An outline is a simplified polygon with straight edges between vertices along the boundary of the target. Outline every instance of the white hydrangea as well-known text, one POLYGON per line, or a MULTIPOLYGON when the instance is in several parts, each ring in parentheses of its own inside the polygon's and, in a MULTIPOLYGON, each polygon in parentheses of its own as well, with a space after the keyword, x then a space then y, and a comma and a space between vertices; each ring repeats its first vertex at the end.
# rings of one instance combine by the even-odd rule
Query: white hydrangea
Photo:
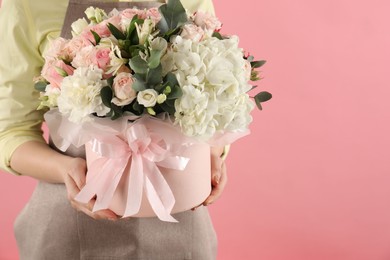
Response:
POLYGON ((175 104, 176 112, 175 117, 176 123, 180 125, 184 133, 190 136, 210 137, 217 131, 241 131, 247 128, 252 119, 250 113, 255 107, 246 93, 252 88, 248 81, 247 62, 243 57, 243 50, 238 47, 238 37, 232 37, 228 39, 222 40, 212 37, 207 38, 200 42, 195 42, 191 40, 185 39, 179 36, 175 36, 171 40, 172 45, 162 59, 163 71, 165 75, 168 71, 172 71, 176 76, 180 85, 183 89, 183 96, 177 99, 175 104))
POLYGON ((110 110, 108 107, 104 106, 101 99, 100 92, 103 87, 107 85, 106 81, 101 80, 103 71, 96 67, 92 66, 90 67, 81 67, 75 70, 73 75, 64 78, 61 85, 61 93, 57 99, 58 107, 60 112, 68 116, 70 121, 78 123, 89 120, 89 115, 96 113, 99 116, 105 116, 110 110))

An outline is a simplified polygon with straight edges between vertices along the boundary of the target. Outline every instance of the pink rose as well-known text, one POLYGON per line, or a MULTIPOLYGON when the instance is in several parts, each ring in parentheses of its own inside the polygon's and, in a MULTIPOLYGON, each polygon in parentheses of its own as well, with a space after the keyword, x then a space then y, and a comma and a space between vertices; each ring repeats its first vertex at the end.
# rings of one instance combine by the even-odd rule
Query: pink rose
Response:
POLYGON ((130 73, 123 72, 119 73, 118 73, 113 82, 114 97, 111 102, 118 106, 124 106, 129 104, 135 99, 137 94, 136 93, 132 86, 135 80, 130 73))
POLYGON ((106 71, 108 66, 109 66, 111 58, 110 57, 110 52, 111 52, 110 48, 97 48, 94 53, 94 57, 92 58, 92 62, 98 67, 102 69, 104 71, 106 71))
POLYGON ((70 58, 73 59, 80 50, 87 46, 92 46, 92 43, 88 40, 82 37, 78 36, 76 37, 75 37, 67 43, 66 48, 67 53, 69 53, 70 58))
POLYGON ((197 12, 196 12, 193 18, 195 24, 201 27, 205 30, 213 31, 217 31, 221 29, 222 25, 218 18, 208 13, 204 13, 204 12, 199 11, 197 12))
POLYGON ((251 63, 247 60, 245 60, 245 64, 244 69, 246 73, 245 74, 247 81, 249 81, 251 79, 252 69, 251 63))
POLYGON ((83 31, 80 35, 80 37, 84 38, 84 39, 96 44, 94 36, 91 31, 93 31, 98 34, 101 38, 108 37, 112 34, 111 33, 107 26, 107 23, 102 22, 102 23, 92 26, 90 26, 83 30, 83 31))
POLYGON ((53 60, 45 63, 41 73, 42 77, 43 77, 49 82, 52 87, 56 88, 60 88, 61 83, 64 77, 68 75, 72 75, 74 70, 75 69, 71 66, 66 64, 61 60, 53 60))
POLYGON ((203 38, 205 34, 204 30, 200 27, 193 24, 187 24, 183 26, 183 29, 181 34, 182 38, 195 41, 196 42, 200 42, 203 38))
POLYGON ((149 18, 155 23, 153 24, 157 24, 161 19, 161 15, 159 11, 158 12, 158 8, 151 8, 146 11, 146 18, 149 18))

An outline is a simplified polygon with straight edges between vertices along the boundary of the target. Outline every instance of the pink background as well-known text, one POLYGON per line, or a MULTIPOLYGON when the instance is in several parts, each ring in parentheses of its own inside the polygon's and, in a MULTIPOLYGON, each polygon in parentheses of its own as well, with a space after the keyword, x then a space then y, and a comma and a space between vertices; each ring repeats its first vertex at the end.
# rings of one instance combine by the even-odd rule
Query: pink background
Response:
MULTIPOLYGON (((224 33, 239 33, 242 45, 257 57, 269 61, 262 70, 265 78, 260 84, 262 89, 268 90, 274 94, 273 100, 264 104, 264 110, 253 112, 255 121, 251 127, 253 134, 235 144, 228 159, 229 175, 229 184, 222 199, 210 208, 219 238, 219 260, 253 259, 276 260, 383 260, 390 259, 390 123, 390 83, 389 74, 390 52, 390 3, 386 0, 357 1, 353 0, 335 0, 321 1, 299 0, 292 1, 284 0, 266 1, 252 0, 228 1, 216 0, 215 4, 218 16, 224 23, 224 33)), ((18 178, 5 174, 0 174, 0 260, 18 259, 12 232, 12 222, 31 194, 35 182, 25 178, 18 178)))

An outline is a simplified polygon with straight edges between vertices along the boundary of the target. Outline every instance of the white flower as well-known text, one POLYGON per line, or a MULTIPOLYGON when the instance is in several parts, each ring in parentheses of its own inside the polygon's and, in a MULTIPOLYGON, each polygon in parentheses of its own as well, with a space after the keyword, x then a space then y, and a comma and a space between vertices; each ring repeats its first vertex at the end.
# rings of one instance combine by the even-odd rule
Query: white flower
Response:
POLYGON ((159 94, 157 97, 157 103, 160 104, 164 103, 166 101, 167 97, 165 94, 159 94))
POLYGON ((39 109, 41 109, 45 107, 54 108, 52 107, 57 107, 57 100, 61 92, 60 88, 54 87, 53 88, 50 84, 46 86, 44 94, 41 93, 41 97, 40 98, 41 102, 38 108, 39 109))
POLYGON ((213 113, 213 105, 209 101, 209 97, 208 93, 203 92, 190 85, 185 85, 187 86, 183 86, 183 96, 175 101, 175 123, 179 125, 184 133, 189 136, 199 136, 210 137, 215 131, 216 127, 215 122, 212 117, 213 113))
POLYGON ((157 91, 156 91, 153 89, 145 89, 147 90, 140 91, 137 96, 137 99, 138 103, 148 108, 148 107, 152 107, 156 105, 158 95, 157 91))
POLYGON ((86 18, 81 18, 72 23, 71 27, 72 31, 72 36, 74 37, 78 35, 88 26, 88 22, 84 19, 86 18))
POLYGON ((101 22, 105 19, 107 19, 107 15, 104 10, 103 10, 99 8, 95 8, 91 6, 92 7, 87 8, 85 12, 86 15, 89 20, 96 24, 101 22))
POLYGON ((89 115, 96 113, 99 116, 105 116, 110 110, 108 107, 104 106, 101 99, 100 92, 103 87, 107 85, 106 81, 101 80, 103 71, 96 67, 91 66, 90 68, 82 67, 75 70, 73 75, 64 78, 61 85, 61 93, 57 100, 59 111, 68 116, 70 121, 78 123, 89 120, 89 115))
POLYGON ((110 69, 105 73, 107 74, 111 74, 116 75, 118 71, 122 66, 128 62, 128 60, 124 58, 122 58, 121 53, 121 52, 118 46, 112 44, 111 48, 112 50, 109 55, 110 59, 110 66, 109 64, 110 69))
POLYGON ((145 19, 143 24, 141 26, 136 23, 136 28, 139 40, 139 44, 142 45, 143 45, 148 38, 148 37, 151 33, 154 27, 154 22, 150 19, 145 19))

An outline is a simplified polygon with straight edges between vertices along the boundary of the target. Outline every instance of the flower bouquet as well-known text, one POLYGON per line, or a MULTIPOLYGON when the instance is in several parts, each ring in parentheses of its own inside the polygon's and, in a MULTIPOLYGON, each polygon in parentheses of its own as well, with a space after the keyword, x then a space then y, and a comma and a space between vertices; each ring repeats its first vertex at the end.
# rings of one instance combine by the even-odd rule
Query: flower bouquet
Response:
MULTIPOLYGON (((199 11, 189 15, 178 0, 171 0, 158 8, 144 9, 131 8, 120 11, 114 9, 109 14, 98 8, 89 7, 85 12, 88 19, 82 18, 72 24, 72 39, 59 38, 53 41, 45 56, 45 63, 40 76, 36 81, 36 88, 42 92, 40 108, 50 109, 45 116, 54 142, 58 148, 64 151, 71 145, 78 147, 85 146, 88 166, 87 184, 77 197, 80 201, 86 202, 96 195, 95 210, 109 208, 123 216, 156 216, 165 221, 174 221, 170 214, 187 210, 203 202, 210 192, 210 176, 209 147, 215 145, 227 145, 248 133, 248 126, 252 120, 250 113, 255 106, 247 92, 255 88, 249 83, 260 79, 257 69, 266 61, 254 61, 252 56, 245 56, 244 52, 238 45, 238 37, 234 35, 224 35, 220 33, 221 23, 215 16, 199 11)), ((261 103, 271 99, 271 94, 264 91, 254 96, 255 103, 261 110, 261 103)))

